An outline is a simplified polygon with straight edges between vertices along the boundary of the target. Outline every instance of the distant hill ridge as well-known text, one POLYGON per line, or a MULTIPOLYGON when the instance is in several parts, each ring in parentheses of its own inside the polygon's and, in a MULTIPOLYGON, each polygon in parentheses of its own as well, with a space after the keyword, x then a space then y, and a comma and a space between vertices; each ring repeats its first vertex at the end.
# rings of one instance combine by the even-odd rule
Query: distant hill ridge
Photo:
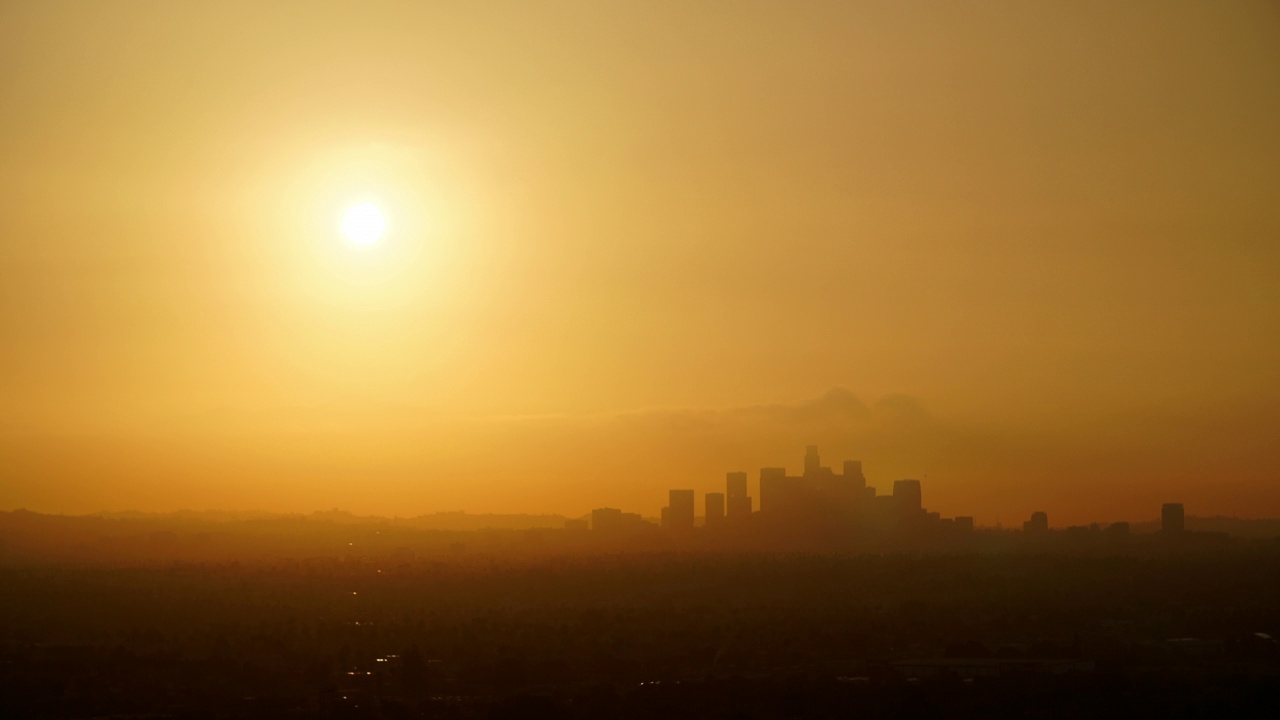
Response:
POLYGON ((362 516, 344 510, 334 509, 309 513, 277 513, 264 511, 184 510, 169 512, 117 511, 74 515, 47 514, 20 509, 9 512, 0 511, 0 517, 25 515, 32 519, 41 518, 67 520, 92 519, 165 523, 172 522, 199 524, 215 524, 272 521, 306 521, 356 525, 381 524, 427 530, 471 531, 491 529, 514 530, 545 528, 562 528, 567 517, 556 514, 524 514, 468 513, 464 511, 447 511, 404 518, 376 516, 362 516))
MULTIPOLYGON (((357 525, 380 524, 413 529, 457 531, 500 530, 517 530, 547 528, 562 528, 569 517, 558 514, 527 514, 471 513, 464 511, 445 511, 409 517, 362 516, 337 508, 309 513, 281 513, 265 511, 201 510, 182 510, 170 512, 115 511, 73 515, 41 513, 23 509, 0 512, 0 523, 10 524, 23 516, 33 520, 41 518, 51 521, 72 522, 79 519, 85 520, 134 521, 160 523, 220 524, 283 521, 302 521, 357 525)), ((1206 532, 1222 532, 1237 537, 1280 537, 1280 518, 1243 518, 1224 516, 1197 517, 1187 516, 1187 530, 1206 532)), ((1131 522, 1133 532, 1141 534, 1157 532, 1160 527, 1159 519, 1131 522)))

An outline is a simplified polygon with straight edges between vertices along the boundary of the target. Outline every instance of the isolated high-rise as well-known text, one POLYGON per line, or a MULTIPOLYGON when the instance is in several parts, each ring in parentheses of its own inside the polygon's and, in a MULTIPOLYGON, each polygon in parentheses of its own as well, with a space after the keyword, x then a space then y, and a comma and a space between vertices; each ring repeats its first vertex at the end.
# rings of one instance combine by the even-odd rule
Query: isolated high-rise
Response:
POLYGON ((726 478, 726 508, 728 520, 735 523, 743 522, 751 516, 753 510, 751 498, 748 494, 748 476, 746 472, 728 472, 726 478))
POLYGON ((708 526, 714 526, 722 523, 725 519, 725 494, 714 492, 705 494, 705 524, 708 526))
POLYGON ((690 529, 694 528, 695 508, 695 494, 693 489, 673 489, 669 491, 668 517, 669 527, 673 529, 690 529))

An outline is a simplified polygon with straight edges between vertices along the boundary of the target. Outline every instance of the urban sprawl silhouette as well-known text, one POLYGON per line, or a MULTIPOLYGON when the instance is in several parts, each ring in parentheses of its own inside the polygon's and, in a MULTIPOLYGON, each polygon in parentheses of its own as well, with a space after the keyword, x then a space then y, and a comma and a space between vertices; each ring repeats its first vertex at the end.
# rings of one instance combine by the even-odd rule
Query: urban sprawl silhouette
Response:
POLYGON ((754 508, 746 472, 728 472, 725 491, 705 494, 701 523, 693 490, 673 489, 658 523, 613 507, 594 510, 588 517, 428 515, 415 518, 363 518, 337 511, 302 516, 220 513, 62 517, 22 511, 0 513, 0 708, 2 717, 117 718, 667 718, 1091 716, 1251 716, 1280 702, 1280 533, 1274 521, 1220 521, 1186 516, 1180 503, 1164 504, 1159 522, 1051 529, 1046 512, 1037 512, 1018 529, 976 527, 970 517, 945 518, 925 510, 921 482, 898 479, 884 496, 868 486, 859 461, 847 461, 837 474, 809 447, 801 474, 763 467, 754 508))

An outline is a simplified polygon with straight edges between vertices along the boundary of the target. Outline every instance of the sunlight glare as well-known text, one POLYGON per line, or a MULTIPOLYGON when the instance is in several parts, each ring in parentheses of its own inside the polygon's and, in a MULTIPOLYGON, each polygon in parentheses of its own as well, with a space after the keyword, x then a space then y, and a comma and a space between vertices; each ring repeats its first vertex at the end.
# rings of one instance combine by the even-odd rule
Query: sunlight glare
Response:
POLYGON ((342 231, 347 240, 353 244, 361 246, 369 246, 378 242, 382 237, 386 229, 386 220, 382 211, 375 203, 366 201, 355 204, 346 210, 342 218, 342 231))

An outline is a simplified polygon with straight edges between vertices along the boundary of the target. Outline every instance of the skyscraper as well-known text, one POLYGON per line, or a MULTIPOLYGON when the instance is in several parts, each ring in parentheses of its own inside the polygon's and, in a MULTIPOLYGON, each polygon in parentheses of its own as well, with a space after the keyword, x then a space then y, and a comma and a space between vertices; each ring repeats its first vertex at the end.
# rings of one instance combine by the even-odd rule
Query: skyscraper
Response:
POLYGON ((920 481, 912 478, 894 481, 893 495, 900 511, 905 515, 912 514, 918 514, 922 509, 922 497, 920 481))
POLYGON ((1165 503, 1162 507, 1162 521, 1161 528, 1163 533, 1168 534, 1175 534, 1182 533, 1185 529, 1185 522, 1184 507, 1182 503, 1165 503))
POLYGON ((695 506, 695 495, 692 489, 671 489, 669 493, 669 512, 668 519, 670 528, 677 529, 690 529, 694 528, 695 506))
POLYGON ((747 490, 748 477, 746 472, 729 472, 726 477, 727 483, 727 497, 730 499, 748 496, 748 488, 747 490))
POLYGON ((705 496, 705 525, 712 526, 718 525, 725 520, 725 493, 707 493, 705 496))
POLYGON ((787 504, 786 497, 789 484, 785 468, 776 467, 772 468, 766 468, 760 469, 760 513, 776 513, 783 510, 787 504))
POLYGON ((846 460, 843 464, 843 476, 847 482, 851 482, 857 493, 861 494, 864 490, 866 486, 866 479, 862 467, 862 462, 858 460, 846 460))
POLYGON ((752 513, 752 501, 748 494, 748 477, 746 472, 729 472, 726 477, 727 491, 726 496, 727 508, 727 518, 730 522, 737 523, 745 521, 752 513))
POLYGON ((1031 534, 1044 534, 1048 532, 1048 524, 1047 513, 1043 511, 1038 511, 1033 513, 1030 520, 1024 522, 1023 527, 1024 533, 1031 534))
POLYGON ((820 462, 820 456, 816 445, 807 446, 804 462, 804 475, 811 477, 819 474, 820 462))

